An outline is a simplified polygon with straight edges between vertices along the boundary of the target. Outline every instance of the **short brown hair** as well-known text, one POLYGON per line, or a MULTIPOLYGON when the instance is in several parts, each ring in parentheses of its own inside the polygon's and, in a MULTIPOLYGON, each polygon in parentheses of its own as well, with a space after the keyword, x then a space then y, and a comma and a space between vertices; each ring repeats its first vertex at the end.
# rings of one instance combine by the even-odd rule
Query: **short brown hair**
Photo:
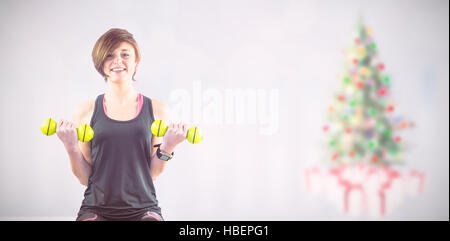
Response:
MULTIPOLYGON (((136 41, 131 33, 124 29, 112 28, 101 36, 97 41, 94 46, 92 53, 92 57, 96 70, 104 77, 106 82, 106 75, 103 70, 104 62, 109 53, 110 53, 119 46, 122 42, 126 42, 130 44, 134 47, 136 58, 136 63, 139 63, 141 57, 140 53, 139 48, 136 41)), ((136 73, 136 69, 133 75, 133 81, 136 73)))

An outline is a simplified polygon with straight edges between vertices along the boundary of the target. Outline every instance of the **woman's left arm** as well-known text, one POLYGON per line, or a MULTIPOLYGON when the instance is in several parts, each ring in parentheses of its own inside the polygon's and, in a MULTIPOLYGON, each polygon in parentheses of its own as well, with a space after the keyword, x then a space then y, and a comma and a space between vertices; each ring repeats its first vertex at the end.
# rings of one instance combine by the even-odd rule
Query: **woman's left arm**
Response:
MULTIPOLYGON (((186 124, 176 124, 170 123, 168 129, 163 137, 159 137, 153 136, 152 139, 151 157, 150 166, 150 173, 153 180, 163 172, 168 161, 165 161, 158 158, 156 154, 157 148, 153 146, 160 143, 160 150, 166 153, 172 153, 177 145, 183 141, 186 137, 187 132, 187 128, 186 124)), ((167 105, 161 101, 153 100, 153 107, 155 120, 163 120, 168 124, 170 119, 169 113, 169 109, 167 105)))

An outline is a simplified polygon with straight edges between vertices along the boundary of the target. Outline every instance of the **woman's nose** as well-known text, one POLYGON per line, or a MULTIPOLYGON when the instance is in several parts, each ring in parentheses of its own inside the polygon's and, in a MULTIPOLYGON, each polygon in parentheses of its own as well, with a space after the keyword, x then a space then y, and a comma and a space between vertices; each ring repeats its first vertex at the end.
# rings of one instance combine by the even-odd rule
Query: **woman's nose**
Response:
POLYGON ((115 57, 113 61, 114 64, 121 63, 122 59, 119 55, 118 57, 115 57))

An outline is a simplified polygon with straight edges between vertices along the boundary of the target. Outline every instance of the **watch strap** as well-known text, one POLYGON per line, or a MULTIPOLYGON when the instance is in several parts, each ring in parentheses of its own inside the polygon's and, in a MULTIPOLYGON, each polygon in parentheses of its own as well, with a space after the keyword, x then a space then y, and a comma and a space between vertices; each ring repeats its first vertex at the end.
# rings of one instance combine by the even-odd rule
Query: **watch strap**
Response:
POLYGON ((170 154, 165 152, 160 149, 160 147, 161 143, 159 144, 157 144, 152 147, 157 147, 157 151, 156 153, 158 158, 162 160, 168 161, 168 160, 172 159, 172 158, 174 154, 174 152, 173 152, 170 154))

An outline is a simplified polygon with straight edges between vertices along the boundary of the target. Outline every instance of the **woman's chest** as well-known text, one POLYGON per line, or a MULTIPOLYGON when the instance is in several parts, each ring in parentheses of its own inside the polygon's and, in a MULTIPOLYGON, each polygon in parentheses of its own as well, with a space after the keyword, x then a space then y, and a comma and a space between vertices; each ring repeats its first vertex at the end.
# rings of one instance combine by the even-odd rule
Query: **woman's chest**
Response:
POLYGON ((95 122, 93 128, 95 134, 93 139, 94 143, 106 143, 115 147, 121 147, 141 145, 138 143, 145 143, 150 141, 151 136, 150 125, 146 123, 145 118, 139 118, 129 122, 119 122, 113 121, 106 119, 101 119, 95 122))
POLYGON ((125 121, 130 120, 136 117, 138 109, 138 104, 137 102, 135 103, 119 104, 109 103, 105 103, 105 109, 107 113, 106 113, 109 118, 120 121, 125 121))

